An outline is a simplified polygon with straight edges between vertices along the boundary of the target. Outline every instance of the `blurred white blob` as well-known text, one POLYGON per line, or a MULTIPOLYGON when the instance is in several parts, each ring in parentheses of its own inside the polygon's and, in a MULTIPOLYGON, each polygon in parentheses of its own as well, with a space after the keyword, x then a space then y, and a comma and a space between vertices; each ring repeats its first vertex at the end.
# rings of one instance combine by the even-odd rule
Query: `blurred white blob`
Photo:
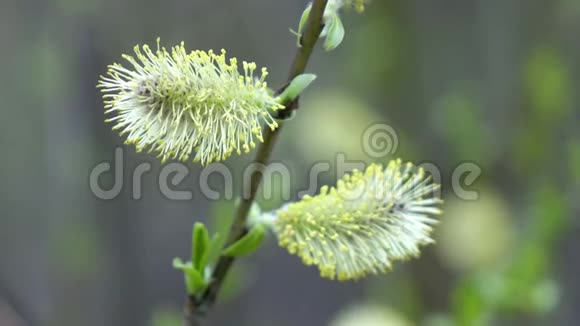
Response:
POLYGON ((455 321, 453 320, 452 316, 444 313, 433 313, 428 315, 427 315, 424 320, 419 324, 422 326, 453 326, 455 325, 455 321))
POLYGON ((365 102, 346 93, 338 91, 323 91, 310 94, 301 102, 301 106, 308 114, 302 114, 298 112, 295 123, 288 124, 287 128, 292 131, 292 135, 284 138, 292 139, 295 150, 299 152, 306 161, 319 161, 323 160, 333 162, 338 153, 345 153, 348 160, 358 160, 369 161, 369 157, 363 153, 362 138, 364 133, 367 128, 379 122, 385 122, 383 118, 371 109, 365 102))
POLYGON ((437 243, 435 247, 441 259, 450 267, 459 271, 471 271, 476 269, 493 267, 502 262, 510 252, 515 238, 515 228, 508 204, 502 199, 498 193, 492 190, 485 190, 480 192, 479 199, 474 201, 465 201, 452 196, 443 207, 444 213, 441 218, 441 222, 435 233, 437 243))
POLYGON ((409 326, 414 325, 398 312, 392 308, 369 304, 361 304, 359 305, 351 306, 339 313, 330 325, 331 326, 409 326))

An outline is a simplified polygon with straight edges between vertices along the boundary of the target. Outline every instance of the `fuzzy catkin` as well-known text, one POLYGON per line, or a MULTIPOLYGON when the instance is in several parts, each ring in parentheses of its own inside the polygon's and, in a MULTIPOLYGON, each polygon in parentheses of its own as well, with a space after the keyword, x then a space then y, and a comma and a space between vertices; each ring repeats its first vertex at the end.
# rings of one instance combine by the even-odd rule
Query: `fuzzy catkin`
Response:
POLYGON ((422 168, 417 169, 410 163, 395 160, 390 162, 385 169, 380 165, 370 165, 365 172, 356 171, 339 181, 336 188, 322 187, 319 194, 313 197, 306 196, 300 201, 289 205, 278 211, 273 224, 281 246, 285 247, 290 253, 298 255, 306 265, 316 265, 319 269, 322 277, 341 280, 351 280, 360 278, 370 274, 379 274, 391 270, 393 262, 407 259, 420 255, 419 247, 434 242, 430 236, 433 225, 438 222, 431 217, 442 213, 438 206, 442 201, 434 194, 440 186, 431 182, 422 168))
POLYGON ((238 154, 248 151, 256 145, 255 141, 262 141, 262 123, 274 130, 278 125, 270 113, 283 107, 269 91, 265 79, 268 74, 266 68, 262 68, 259 76, 255 74, 257 67, 255 63, 242 62, 243 73, 239 72, 237 58, 226 59, 225 49, 219 55, 211 51, 195 51, 187 53, 183 43, 169 51, 159 46, 159 39, 157 49, 154 53, 147 45, 134 47, 135 56, 123 55, 131 67, 127 68, 117 63, 110 65, 106 76, 101 76, 98 85, 104 94, 106 113, 112 116, 105 121, 114 123, 113 129, 120 130, 120 135, 127 135, 126 143, 136 145, 137 152, 146 149, 159 155, 164 161, 168 159, 187 160, 191 157, 203 165, 227 159, 234 151, 238 154))

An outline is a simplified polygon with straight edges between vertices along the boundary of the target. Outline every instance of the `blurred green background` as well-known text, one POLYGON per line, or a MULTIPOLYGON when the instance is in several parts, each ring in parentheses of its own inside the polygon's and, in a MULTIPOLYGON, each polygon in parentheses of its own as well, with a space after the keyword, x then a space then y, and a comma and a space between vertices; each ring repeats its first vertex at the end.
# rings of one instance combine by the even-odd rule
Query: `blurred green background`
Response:
MULTIPOLYGON (((318 48, 308 69, 320 77, 304 96, 297 117, 286 125, 272 159, 286 163, 292 170, 292 196, 308 187, 308 171, 315 162, 328 161, 334 165, 336 153, 344 153, 349 160, 371 161, 361 149, 361 134, 372 123, 387 123, 397 131, 399 146, 393 157, 434 164, 440 169, 446 210, 435 233, 439 244, 425 249, 420 259, 397 265, 393 273, 354 283, 338 283, 320 279, 316 270, 305 266, 276 245, 273 236, 259 253, 237 264, 222 299, 209 318, 208 325, 311 325, 352 326, 417 325, 577 325, 580 321, 580 217, 580 96, 580 2, 576 0, 375 0, 363 15, 345 13, 346 40, 335 52, 325 53, 318 48), (464 201, 451 190, 453 170, 466 161, 481 166, 482 175, 466 189, 479 191, 479 200, 464 201)), ((269 67, 271 87, 283 85, 297 42, 287 29, 295 28, 306 1, 229 0, 94 0, 1 0, 0 9, 0 96, 2 103, 0 138, 0 301, 0 326, 43 325, 135 325, 178 326, 184 293, 181 274, 171 268, 172 257, 189 255, 191 225, 200 219, 214 224, 229 213, 232 203, 206 200, 197 185, 201 167, 190 163, 191 173, 179 188, 194 191, 192 201, 170 201, 160 193, 156 176, 162 166, 154 157, 125 149, 124 191, 112 201, 98 200, 89 189, 89 173, 96 163, 113 160, 114 149, 124 141, 104 123, 103 105, 95 86, 99 75, 136 44, 153 43, 158 35, 166 47, 185 41, 187 49, 227 49, 229 54, 269 67), (143 179, 143 199, 133 201, 130 187, 133 168, 144 161, 154 166, 143 179)), ((252 154, 228 161, 238 181, 252 154)), ((325 173, 320 182, 333 185, 336 173, 325 173)), ((265 207, 276 208, 280 199, 261 200, 265 207)), ((224 186, 218 178, 212 181, 218 190, 224 186)))

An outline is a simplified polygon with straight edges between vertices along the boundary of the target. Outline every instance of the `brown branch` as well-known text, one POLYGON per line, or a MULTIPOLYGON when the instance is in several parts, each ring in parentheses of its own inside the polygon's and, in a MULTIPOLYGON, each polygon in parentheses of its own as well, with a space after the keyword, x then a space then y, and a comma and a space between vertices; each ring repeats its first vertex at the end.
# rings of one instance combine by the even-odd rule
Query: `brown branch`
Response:
POLYGON ((184 306, 184 326, 201 326, 203 315, 198 312, 197 307, 197 303, 194 297, 188 297, 184 306))
MULTIPOLYGON (((263 174, 283 124, 282 120, 290 116, 293 110, 298 108, 298 100, 289 103, 285 103, 285 108, 278 113, 279 127, 273 131, 268 128, 264 135, 264 142, 258 147, 254 165, 257 169, 253 173, 249 184, 244 185, 242 198, 236 210, 233 222, 230 231, 227 244, 231 244, 237 241, 245 234, 247 217, 261 183, 263 174)), ((196 326, 200 324, 200 317, 204 315, 206 311, 212 307, 216 300, 220 289, 234 261, 232 257, 220 256, 212 275, 212 279, 206 290, 199 299, 189 297, 185 306, 185 326, 196 326)), ((309 61, 310 57, 323 29, 323 15, 328 0, 314 0, 310 14, 300 41, 302 46, 298 48, 289 73, 288 82, 304 72, 309 61)))

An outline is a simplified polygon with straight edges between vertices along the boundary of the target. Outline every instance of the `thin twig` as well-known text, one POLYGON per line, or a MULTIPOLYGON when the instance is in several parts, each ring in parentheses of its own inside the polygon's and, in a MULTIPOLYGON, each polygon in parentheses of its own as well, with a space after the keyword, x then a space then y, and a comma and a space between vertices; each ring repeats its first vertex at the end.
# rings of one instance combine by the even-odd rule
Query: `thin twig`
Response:
MULTIPOLYGON (((261 183, 264 171, 282 127, 284 118, 289 117, 298 106, 297 100, 285 104, 285 108, 278 113, 279 127, 275 130, 266 129, 264 136, 264 142, 258 147, 254 165, 256 169, 252 175, 250 183, 244 185, 242 198, 236 210, 227 243, 231 244, 237 241, 245 234, 247 217, 261 183)), ((301 45, 296 54, 289 73, 288 82, 304 72, 314 48, 319 38, 323 28, 323 14, 328 0, 314 0, 310 14, 300 41, 301 45)), ((200 318, 215 302, 220 289, 234 261, 232 257, 220 256, 212 275, 212 280, 199 300, 189 297, 185 306, 185 326, 198 326, 200 318)))
POLYGON ((195 302, 195 298, 191 297, 188 297, 184 306, 184 326, 201 326, 203 315, 197 312, 197 303, 195 302))

